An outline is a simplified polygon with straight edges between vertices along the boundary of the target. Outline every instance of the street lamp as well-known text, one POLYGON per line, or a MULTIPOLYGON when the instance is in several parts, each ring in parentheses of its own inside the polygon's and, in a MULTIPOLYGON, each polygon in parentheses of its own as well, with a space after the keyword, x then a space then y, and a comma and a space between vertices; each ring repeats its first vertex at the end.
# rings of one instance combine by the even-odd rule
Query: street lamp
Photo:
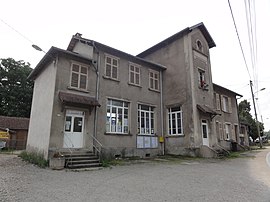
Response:
MULTIPOLYGON (((260 148, 262 148, 262 141, 260 133, 259 125, 257 115, 255 103, 253 90, 252 86, 253 86, 252 82, 250 79, 250 84, 252 96, 254 109, 256 122, 257 129, 259 140, 260 148)), ((256 93, 260 91, 265 90, 265 88, 263 88, 258 91, 254 93, 256 93)))

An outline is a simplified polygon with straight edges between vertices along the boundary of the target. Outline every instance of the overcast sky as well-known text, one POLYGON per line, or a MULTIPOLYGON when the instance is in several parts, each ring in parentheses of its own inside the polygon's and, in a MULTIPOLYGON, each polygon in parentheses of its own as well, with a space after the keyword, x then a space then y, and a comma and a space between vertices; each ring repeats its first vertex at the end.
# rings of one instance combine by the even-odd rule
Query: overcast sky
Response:
MULTIPOLYGON (((16 60, 23 60, 30 63, 33 69, 45 53, 34 50, 31 46, 33 43, 41 47, 44 51, 48 51, 51 46, 66 49, 71 38, 77 32, 81 33, 83 37, 94 40, 128 53, 135 55, 155 44, 187 27, 203 22, 217 45, 210 50, 213 81, 244 96, 241 100, 246 99, 252 104, 249 82, 250 78, 242 56, 227 0, 154 0, 72 0, 42 0, 9 0, 1 2, 0 25, 0 58, 12 57, 16 60)), ((269 25, 270 15, 270 0, 256 0, 257 50, 258 56, 257 71, 258 77, 256 78, 254 93, 263 88, 267 89, 254 94, 257 98, 258 116, 259 121, 264 120, 266 131, 270 130, 270 110, 268 106, 270 102, 270 72, 269 65, 270 29, 269 25)), ((244 0, 230 0, 242 44, 246 57, 251 79, 254 80, 254 70, 251 65, 244 0)))

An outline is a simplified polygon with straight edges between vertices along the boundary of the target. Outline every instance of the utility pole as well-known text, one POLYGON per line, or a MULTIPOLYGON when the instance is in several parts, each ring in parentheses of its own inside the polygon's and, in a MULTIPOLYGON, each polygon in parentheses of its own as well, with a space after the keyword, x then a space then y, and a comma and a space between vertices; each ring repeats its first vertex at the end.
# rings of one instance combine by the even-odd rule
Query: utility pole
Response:
POLYGON ((260 133, 259 125, 257 115, 255 103, 253 90, 252 86, 253 86, 252 82, 250 79, 250 84, 252 96, 254 109, 256 122, 257 129, 259 140, 260 148, 262 148, 262 141, 260 133))

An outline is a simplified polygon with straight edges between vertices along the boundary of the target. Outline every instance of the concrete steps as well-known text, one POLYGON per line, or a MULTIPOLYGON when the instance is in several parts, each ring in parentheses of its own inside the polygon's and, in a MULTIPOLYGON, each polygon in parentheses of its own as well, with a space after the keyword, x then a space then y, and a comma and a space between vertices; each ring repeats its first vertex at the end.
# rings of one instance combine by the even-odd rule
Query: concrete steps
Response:
POLYGON ((101 167, 101 164, 98 156, 90 152, 79 152, 77 151, 71 154, 65 154, 65 167, 69 169, 93 168, 94 167, 101 167))

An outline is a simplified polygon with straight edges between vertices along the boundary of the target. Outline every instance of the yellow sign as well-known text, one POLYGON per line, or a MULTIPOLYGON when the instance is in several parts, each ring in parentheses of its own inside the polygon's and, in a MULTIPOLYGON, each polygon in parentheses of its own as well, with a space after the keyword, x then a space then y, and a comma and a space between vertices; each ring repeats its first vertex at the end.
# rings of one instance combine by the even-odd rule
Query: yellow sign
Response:
POLYGON ((0 139, 9 139, 9 133, 8 132, 4 132, 0 131, 0 139))
POLYGON ((159 136, 159 142, 162 143, 164 142, 164 137, 163 136, 159 136))

